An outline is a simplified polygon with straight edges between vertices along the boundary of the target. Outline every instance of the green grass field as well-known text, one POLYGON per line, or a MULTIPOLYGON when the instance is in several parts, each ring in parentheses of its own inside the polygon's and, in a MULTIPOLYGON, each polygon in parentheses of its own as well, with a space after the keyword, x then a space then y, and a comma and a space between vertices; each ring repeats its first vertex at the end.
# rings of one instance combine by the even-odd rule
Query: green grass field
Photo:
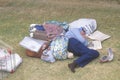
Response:
POLYGON ((120 75, 119 77, 120 71, 120 32, 120 0, 0 0, 0 39, 4 41, 13 47, 15 52, 17 52, 23 59, 23 63, 17 69, 13 74, 9 74, 7 78, 4 78, 4 80, 120 80, 120 75), (112 37, 102 43, 103 49, 99 50, 100 54, 100 57, 93 61, 89 64, 83 68, 80 68, 76 69, 76 73, 72 73, 67 66, 67 65, 75 59, 69 59, 62 61, 58 61, 52 64, 51 63, 47 63, 36 58, 32 58, 25 55, 25 49, 20 46, 19 43, 23 38, 29 34, 28 29, 30 24, 34 23, 38 23, 40 24, 44 22, 44 21, 51 20, 65 21, 69 23, 75 20, 79 19, 80 18, 92 18, 96 19, 98 27, 97 29, 106 34, 110 35, 112 37), (99 58, 104 55, 107 54, 107 50, 110 46, 111 47, 114 53, 114 60, 111 62, 105 63, 103 64, 99 63, 99 58))

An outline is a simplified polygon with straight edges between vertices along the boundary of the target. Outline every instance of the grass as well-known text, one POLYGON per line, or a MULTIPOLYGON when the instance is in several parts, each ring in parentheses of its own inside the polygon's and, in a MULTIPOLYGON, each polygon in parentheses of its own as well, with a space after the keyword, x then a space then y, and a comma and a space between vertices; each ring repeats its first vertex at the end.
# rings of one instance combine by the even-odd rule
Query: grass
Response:
POLYGON ((119 64, 120 66, 120 53, 119 55, 120 49, 120 36, 119 38, 120 34, 119 35, 120 29, 119 30, 120 24, 120 0, 0 0, 0 39, 4 41, 13 47, 14 47, 14 51, 18 53, 23 59, 23 62, 16 71, 15 73, 8 75, 9 76, 3 80, 57 80, 108 80, 119 80, 120 78, 119 73, 120 75, 120 69, 119 64), (70 59, 62 61, 58 61, 52 64, 44 62, 39 59, 28 57, 25 54, 25 49, 20 46, 19 43, 23 38, 29 34, 28 29, 30 24, 35 23, 43 23, 44 21, 51 20, 66 21, 69 23, 80 18, 92 18, 96 19, 98 26, 98 30, 105 33, 112 36, 111 37, 111 38, 107 40, 102 43, 103 47, 103 49, 99 50, 100 54, 100 57, 89 64, 86 67, 77 69, 75 74, 71 73, 67 66, 67 64, 73 61, 73 59, 70 59), (115 55, 113 61, 108 63, 100 64, 99 62, 99 58, 107 53, 106 49, 110 47, 113 49, 115 55))

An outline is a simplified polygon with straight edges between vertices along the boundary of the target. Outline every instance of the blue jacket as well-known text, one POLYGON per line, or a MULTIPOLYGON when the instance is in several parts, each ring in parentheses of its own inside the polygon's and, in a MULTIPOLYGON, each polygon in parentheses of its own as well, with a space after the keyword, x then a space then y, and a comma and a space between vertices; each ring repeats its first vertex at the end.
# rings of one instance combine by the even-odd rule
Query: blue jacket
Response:
POLYGON ((80 31, 83 29, 81 28, 69 28, 69 31, 66 32, 65 36, 69 38, 74 38, 81 42, 82 43, 83 43, 86 47, 88 43, 87 39, 84 38, 80 33, 80 31))

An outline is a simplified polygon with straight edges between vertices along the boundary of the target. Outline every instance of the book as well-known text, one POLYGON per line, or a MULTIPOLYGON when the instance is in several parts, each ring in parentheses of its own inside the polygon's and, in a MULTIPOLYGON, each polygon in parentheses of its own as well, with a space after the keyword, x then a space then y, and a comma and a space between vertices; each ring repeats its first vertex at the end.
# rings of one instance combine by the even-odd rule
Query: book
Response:
POLYGON ((111 36, 105 34, 97 30, 98 31, 96 31, 88 36, 88 38, 95 40, 98 40, 102 42, 103 41, 111 37, 111 36))
POLYGON ((35 52, 39 52, 39 51, 41 47, 46 41, 42 40, 35 39, 30 37, 25 37, 19 44, 23 47, 30 50, 35 52))

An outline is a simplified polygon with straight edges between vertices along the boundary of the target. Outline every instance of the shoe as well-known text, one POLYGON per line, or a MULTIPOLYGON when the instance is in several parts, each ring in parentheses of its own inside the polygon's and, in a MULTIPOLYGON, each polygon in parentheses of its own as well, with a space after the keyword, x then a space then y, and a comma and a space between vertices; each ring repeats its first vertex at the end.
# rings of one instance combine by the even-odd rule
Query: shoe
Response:
POLYGON ((112 49, 110 47, 108 50, 108 61, 112 61, 114 56, 113 53, 112 49))
POLYGON ((75 62, 68 64, 69 69, 74 73, 75 73, 75 68, 77 67, 77 63, 75 62))
POLYGON ((108 51, 108 55, 103 56, 100 60, 101 63, 108 62, 112 61, 114 56, 114 55, 111 48, 109 48, 108 51))

